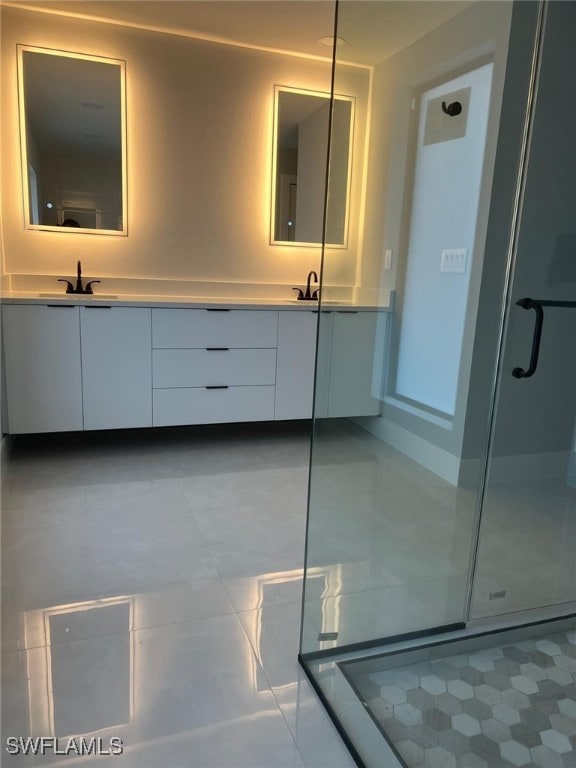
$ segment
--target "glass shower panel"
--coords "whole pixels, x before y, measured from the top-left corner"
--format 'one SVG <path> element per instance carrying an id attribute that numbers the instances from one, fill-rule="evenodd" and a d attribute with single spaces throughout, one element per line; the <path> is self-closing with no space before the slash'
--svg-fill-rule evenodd
<path id="1" fill-rule="evenodd" d="M 576 97 L 574 83 L 576 57 L 573 36 L 576 25 L 575 3 L 551 3 L 547 9 L 546 36 L 555 43 L 544 44 L 533 124 L 511 286 L 485 492 L 483 496 L 479 543 L 471 611 L 472 619 L 554 606 L 565 611 L 576 610 L 576 320 L 576 153 L 573 146 L 576 133 Z M 543 320 L 536 363 L 533 342 L 539 318 Z"/>
<path id="2" fill-rule="evenodd" d="M 355 98 L 354 148 L 351 167 L 351 191 L 346 248 L 324 247 L 316 381 L 314 434 L 311 467 L 302 653 L 316 653 L 461 624 L 465 619 L 480 467 L 466 464 L 462 453 L 476 317 L 506 61 L 511 12 L 510 3 L 340 2 L 337 34 L 347 42 L 336 50 L 333 93 Z M 327 214 L 336 185 L 343 182 L 329 174 Z M 332 113 L 332 133 L 337 132 L 339 115 Z M 331 144 L 331 166 L 337 146 Z"/>
<path id="3" fill-rule="evenodd" d="M 363 138 L 363 164 L 351 168 L 362 177 L 359 219 L 351 218 L 347 252 L 324 247 L 301 649 L 302 665 L 340 727 L 359 766 L 503 766 L 573 762 L 573 740 L 557 739 L 551 759 L 545 745 L 555 725 L 575 731 L 549 698 L 572 697 L 576 676 L 572 663 L 576 609 L 576 380 L 575 163 L 576 103 L 574 95 L 576 5 L 572 3 L 354 3 L 339 3 L 338 34 L 348 43 L 337 51 L 333 90 L 345 94 L 350 64 L 371 66 L 365 123 L 359 94 L 355 129 Z M 494 727 L 497 706 L 504 719 Z"/>

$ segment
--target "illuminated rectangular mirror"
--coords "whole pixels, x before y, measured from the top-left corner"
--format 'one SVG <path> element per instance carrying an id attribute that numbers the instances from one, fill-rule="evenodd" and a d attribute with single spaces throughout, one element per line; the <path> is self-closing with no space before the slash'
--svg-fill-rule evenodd
<path id="1" fill-rule="evenodd" d="M 322 242 L 322 235 L 330 110 L 330 96 L 326 93 L 281 86 L 275 87 L 271 212 L 271 244 L 302 246 L 319 246 Z M 333 104 L 329 186 L 326 227 L 326 243 L 331 246 L 345 248 L 347 244 L 347 231 L 354 116 L 354 98 L 335 95 Z"/>
<path id="2" fill-rule="evenodd" d="M 25 224 L 28 229 L 115 235 L 127 235 L 126 204 L 126 150 L 125 63 L 119 60 L 36 47 L 20 45 L 18 49 L 18 68 L 22 170 Z"/>

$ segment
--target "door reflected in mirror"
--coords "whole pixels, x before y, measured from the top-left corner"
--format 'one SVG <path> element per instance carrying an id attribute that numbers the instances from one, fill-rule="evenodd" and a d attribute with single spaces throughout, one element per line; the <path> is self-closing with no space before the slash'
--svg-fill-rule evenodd
<path id="1" fill-rule="evenodd" d="M 322 243 L 329 127 L 331 102 L 328 93 L 279 86 L 275 88 L 271 220 L 271 244 L 306 246 L 318 246 Z M 354 98 L 335 95 L 333 103 L 326 226 L 326 245 L 346 248 L 354 114 Z"/>
<path id="2" fill-rule="evenodd" d="M 127 235 L 126 206 L 126 162 L 125 63 L 119 60 L 21 45 L 18 49 L 18 67 L 22 168 L 25 222 L 28 229 L 115 235 Z"/>

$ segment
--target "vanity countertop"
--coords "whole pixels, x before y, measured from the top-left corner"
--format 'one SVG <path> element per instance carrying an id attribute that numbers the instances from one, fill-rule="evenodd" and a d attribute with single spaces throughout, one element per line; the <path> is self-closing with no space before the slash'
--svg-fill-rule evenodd
<path id="1" fill-rule="evenodd" d="M 207 309 L 214 308 L 229 308 L 253 310 L 257 309 L 310 311 L 316 309 L 318 305 L 314 302 L 293 299 L 261 298 L 172 296 L 152 295 L 147 296 L 137 295 L 113 295 L 109 294 L 77 295 L 54 293 L 3 292 L 0 297 L 1 302 L 8 304 L 62 304 L 106 306 L 185 308 Z M 321 308 L 327 311 L 391 311 L 391 307 L 338 301 L 324 301 Z"/>

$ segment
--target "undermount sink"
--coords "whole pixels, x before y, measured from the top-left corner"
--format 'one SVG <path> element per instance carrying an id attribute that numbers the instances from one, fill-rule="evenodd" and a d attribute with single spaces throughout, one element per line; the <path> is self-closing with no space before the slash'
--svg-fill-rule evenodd
<path id="1" fill-rule="evenodd" d="M 79 298 L 93 300 L 117 299 L 118 295 L 104 294 L 70 294 L 53 292 L 51 293 L 39 293 L 38 298 L 51 298 L 74 299 Z"/>

